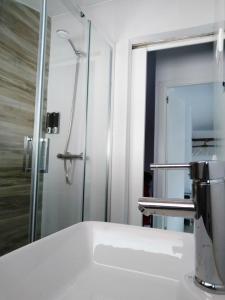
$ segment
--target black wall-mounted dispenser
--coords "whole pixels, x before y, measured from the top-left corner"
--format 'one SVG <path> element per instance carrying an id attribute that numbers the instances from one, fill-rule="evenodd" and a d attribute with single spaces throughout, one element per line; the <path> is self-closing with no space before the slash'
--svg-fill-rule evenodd
<path id="1" fill-rule="evenodd" d="M 59 124 L 60 114 L 57 112 L 53 112 L 51 113 L 47 113 L 46 124 L 46 129 L 47 133 L 52 134 L 58 134 L 59 132 Z"/>

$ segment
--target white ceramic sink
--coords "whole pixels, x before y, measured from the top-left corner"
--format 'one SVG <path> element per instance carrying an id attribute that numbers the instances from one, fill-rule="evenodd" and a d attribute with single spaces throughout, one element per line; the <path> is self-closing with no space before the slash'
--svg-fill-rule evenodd
<path id="1" fill-rule="evenodd" d="M 0 300 L 45 300 L 49 299 L 60 300 L 144 300 L 200 300 L 204 299 L 211 300 L 223 300 L 225 296 L 208 294 L 195 286 L 192 282 L 192 276 L 194 268 L 194 243 L 192 234 L 186 234 L 131 226 L 97 222 L 85 222 L 73 226 L 11 253 L 0 258 Z"/>

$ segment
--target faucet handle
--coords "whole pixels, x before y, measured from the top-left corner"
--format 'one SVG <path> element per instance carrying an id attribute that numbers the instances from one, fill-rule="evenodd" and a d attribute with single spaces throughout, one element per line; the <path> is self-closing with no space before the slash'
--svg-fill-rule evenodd
<path id="1" fill-rule="evenodd" d="M 206 181 L 209 180 L 223 179 L 224 181 L 225 175 L 225 163 L 224 161 L 212 160 L 210 161 L 202 161 L 192 162 L 190 163 L 191 169 L 190 175 L 191 179 L 196 180 Z"/>
<path id="2" fill-rule="evenodd" d="M 191 166 L 191 164 L 187 163 L 183 163 L 181 164 L 177 163 L 177 164 L 175 163 L 173 164 L 150 164 L 150 168 L 151 170 L 158 169 L 174 169 L 172 170 L 181 169 L 189 169 Z"/>

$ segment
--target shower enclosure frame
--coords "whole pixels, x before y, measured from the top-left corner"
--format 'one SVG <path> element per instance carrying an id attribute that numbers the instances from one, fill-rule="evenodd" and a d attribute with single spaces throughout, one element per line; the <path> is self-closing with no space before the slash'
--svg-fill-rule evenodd
<path id="1" fill-rule="evenodd" d="M 39 35 L 39 44 L 37 66 L 36 87 L 35 104 L 34 123 L 33 138 L 32 161 L 31 184 L 30 216 L 29 241 L 34 242 L 37 238 L 37 213 L 39 198 L 39 191 L 40 159 L 41 145 L 42 123 L 42 111 L 44 100 L 44 94 L 45 84 L 44 80 L 45 74 L 46 48 L 48 8 L 47 8 L 48 0 L 41 0 Z M 111 88 L 112 78 L 112 55 L 113 51 L 110 44 L 111 52 L 110 60 L 109 95 L 108 124 L 107 133 L 107 147 L 106 170 L 106 183 L 105 194 L 106 202 L 105 221 L 110 221 L 111 209 L 111 163 L 112 141 L 112 135 L 111 131 L 112 125 L 112 92 Z M 85 22 L 87 27 L 87 66 L 86 77 L 87 81 L 86 90 L 85 132 L 84 159 L 83 185 L 82 206 L 82 222 L 84 218 L 85 183 L 87 140 L 88 105 L 89 99 L 88 89 L 89 85 L 90 52 L 91 21 L 87 19 L 81 10 L 75 12 L 80 18 L 85 18 Z"/>
<path id="2" fill-rule="evenodd" d="M 33 138 L 32 161 L 32 167 L 31 186 L 30 223 L 30 227 L 29 231 L 30 235 L 30 242 L 35 241 L 36 234 L 37 218 L 38 190 L 39 192 L 39 172 L 40 150 L 40 142 L 42 126 L 42 110 L 44 95 L 44 87 L 45 65 L 45 59 L 47 31 L 47 0 L 42 0 L 42 5 L 40 13 L 39 40 L 38 60 L 37 65 L 36 91 L 35 103 L 34 124 Z"/>

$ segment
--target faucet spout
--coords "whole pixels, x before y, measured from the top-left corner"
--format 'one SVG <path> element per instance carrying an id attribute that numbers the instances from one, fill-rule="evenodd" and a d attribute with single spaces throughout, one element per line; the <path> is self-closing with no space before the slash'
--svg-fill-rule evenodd
<path id="1" fill-rule="evenodd" d="M 139 207 L 138 207 L 141 212 L 146 216 L 153 215 L 167 216 L 182 217 L 194 218 L 195 212 L 195 206 L 192 200 L 178 199 L 179 198 L 171 199 L 163 199 L 157 198 L 143 197 L 138 200 Z"/>
<path id="2" fill-rule="evenodd" d="M 157 215 L 187 217 L 194 218 L 195 228 L 195 283 L 202 288 L 210 292 L 225 294 L 225 162 L 213 161 L 200 161 L 198 162 L 192 162 L 188 164 L 152 164 L 150 169 L 181 169 L 186 168 L 190 169 L 190 176 L 192 180 L 192 196 L 193 200 L 177 199 L 141 198 L 138 200 L 139 210 L 145 215 Z"/>

